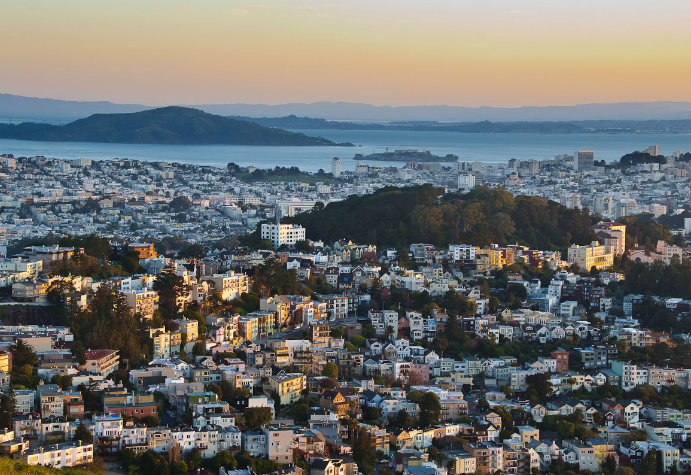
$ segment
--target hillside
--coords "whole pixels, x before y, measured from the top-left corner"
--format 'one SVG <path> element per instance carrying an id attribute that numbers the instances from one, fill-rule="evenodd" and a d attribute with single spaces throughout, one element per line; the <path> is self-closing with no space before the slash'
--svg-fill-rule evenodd
<path id="1" fill-rule="evenodd" d="M 464 243 L 482 246 L 494 243 L 501 245 L 518 242 L 542 250 L 564 248 L 573 243 L 588 245 L 595 237 L 590 227 L 590 216 L 577 210 L 569 209 L 555 202 L 532 196 L 513 196 L 505 190 L 479 187 L 464 195 L 452 193 L 444 194 L 443 190 L 429 185 L 401 188 L 390 187 L 381 189 L 370 195 L 350 197 L 343 201 L 331 203 L 323 209 L 301 214 L 284 221 L 305 226 L 309 239 L 331 242 L 342 238 L 362 243 L 374 243 L 380 246 L 398 246 L 421 242 L 444 246 L 453 243 Z"/>
<path id="2" fill-rule="evenodd" d="M 215 144 L 244 145 L 285 145 L 292 146 L 337 145 L 328 140 L 276 129 L 267 128 L 251 122 L 241 121 L 214 115 L 195 109 L 180 107 L 166 107 L 138 112 L 115 114 L 96 114 L 61 126 L 30 123 L 15 125 L 0 125 L 0 138 L 42 141 L 55 141 L 148 144 L 177 144 L 192 145 Z"/>
<path id="3" fill-rule="evenodd" d="M 31 466 L 21 461 L 12 460 L 4 457 L 0 457 L 0 473 L 6 474 L 13 473 L 28 475 L 93 475 L 101 472 L 93 470 L 90 470 L 86 468 L 66 467 L 58 469 L 42 466 Z"/>
<path id="4" fill-rule="evenodd" d="M 436 121 L 412 121 L 394 122 L 386 124 L 334 121 L 318 118 L 300 117 L 290 115 L 285 117 L 267 118 L 254 118 L 246 116 L 229 116 L 229 118 L 253 122 L 266 127 L 277 127 L 287 129 L 320 129 L 343 130 L 387 130 L 410 131 L 433 131 L 471 133 L 562 133 L 583 132 L 587 131 L 580 126 L 565 122 L 494 122 L 488 121 L 465 123 L 443 123 Z"/>

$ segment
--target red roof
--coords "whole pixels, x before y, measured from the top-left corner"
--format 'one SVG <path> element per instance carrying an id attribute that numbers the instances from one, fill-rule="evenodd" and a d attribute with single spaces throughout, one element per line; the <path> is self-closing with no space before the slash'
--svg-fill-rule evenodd
<path id="1" fill-rule="evenodd" d="M 99 360 L 118 352 L 116 350 L 100 349 L 102 350 L 89 350 L 85 352 L 87 360 Z"/>

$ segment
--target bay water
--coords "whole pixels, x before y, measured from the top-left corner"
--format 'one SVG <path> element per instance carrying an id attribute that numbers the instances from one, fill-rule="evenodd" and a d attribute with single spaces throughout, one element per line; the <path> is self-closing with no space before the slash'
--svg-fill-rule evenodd
<path id="1" fill-rule="evenodd" d="M 356 153 L 366 154 L 403 149 L 416 149 L 427 150 L 436 155 L 456 154 L 461 161 L 480 161 L 488 165 L 507 162 L 510 158 L 545 160 L 560 154 L 572 154 L 576 150 L 588 149 L 595 151 L 595 159 L 611 162 L 632 151 L 641 151 L 654 144 L 660 145 L 662 154 L 668 155 L 677 150 L 691 152 L 691 134 L 615 134 L 593 133 L 549 134 L 478 134 L 447 132 L 368 130 L 321 130 L 293 130 L 311 136 L 321 136 L 335 142 L 351 142 L 358 147 L 309 147 L 275 146 L 118 144 L 62 142 L 40 142 L 0 139 L 0 153 L 11 153 L 18 157 L 41 155 L 51 158 L 69 159 L 86 158 L 97 160 L 125 158 L 147 161 L 160 161 L 224 167 L 231 161 L 243 166 L 266 168 L 295 166 L 304 171 L 317 172 L 320 168 L 330 173 L 332 157 L 341 158 L 342 170 L 353 170 L 358 161 L 352 159 Z M 404 166 L 403 162 L 377 162 L 365 162 L 389 166 Z"/>

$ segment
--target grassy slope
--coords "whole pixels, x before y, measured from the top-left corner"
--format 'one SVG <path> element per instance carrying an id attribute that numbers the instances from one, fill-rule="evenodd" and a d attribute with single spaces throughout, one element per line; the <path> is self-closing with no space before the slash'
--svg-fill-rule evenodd
<path id="1" fill-rule="evenodd" d="M 10 474 L 14 473 L 26 475 L 94 475 L 94 472 L 92 472 L 75 468 L 69 468 L 55 469 L 47 467 L 31 466 L 28 465 L 23 462 L 11 460 L 0 456 L 0 474 Z"/>

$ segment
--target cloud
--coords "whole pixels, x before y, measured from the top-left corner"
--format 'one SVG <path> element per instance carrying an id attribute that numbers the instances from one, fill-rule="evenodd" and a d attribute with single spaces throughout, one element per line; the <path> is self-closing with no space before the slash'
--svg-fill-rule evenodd
<path id="1" fill-rule="evenodd" d="M 329 18 L 332 16 L 327 13 L 320 13 L 315 15 L 317 16 L 315 17 L 325 18 Z"/>
<path id="2" fill-rule="evenodd" d="M 502 15 L 513 16 L 520 15 L 524 14 L 522 10 L 514 9 L 516 10 L 512 10 L 504 11 L 503 10 Z"/>
<path id="3" fill-rule="evenodd" d="M 249 14 L 249 11 L 245 9 L 229 9 L 228 12 L 232 15 L 240 16 Z"/>
<path id="4" fill-rule="evenodd" d="M 271 8 L 271 7 L 265 4 L 256 4 L 252 6 L 255 8 L 263 9 L 267 9 Z"/>

